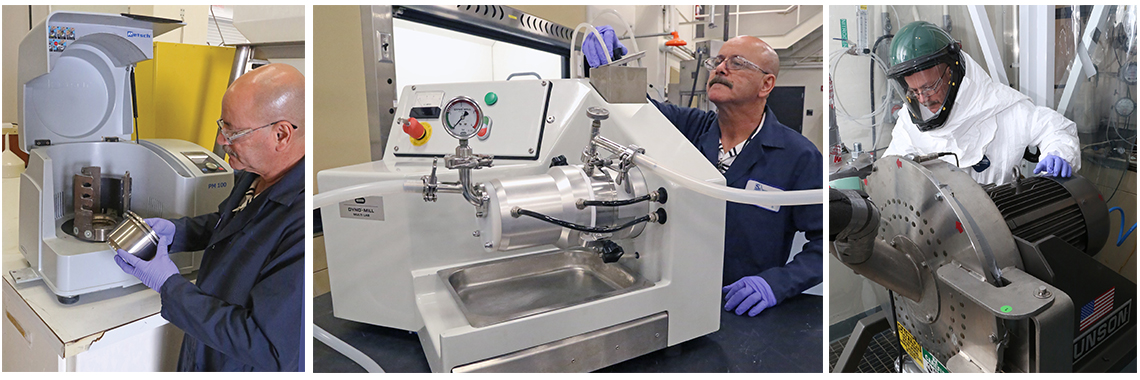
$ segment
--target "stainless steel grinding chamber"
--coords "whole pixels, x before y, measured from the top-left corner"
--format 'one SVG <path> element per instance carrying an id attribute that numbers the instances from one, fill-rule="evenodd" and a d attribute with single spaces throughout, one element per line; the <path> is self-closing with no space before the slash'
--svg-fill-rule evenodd
<path id="1" fill-rule="evenodd" d="M 438 274 L 472 327 L 481 327 L 599 300 L 653 286 L 639 275 L 616 263 L 623 257 L 625 249 L 614 240 L 628 241 L 639 236 L 647 223 L 666 224 L 667 213 L 662 206 L 653 211 L 650 203 L 665 204 L 668 196 L 665 189 L 650 190 L 641 171 L 632 164 L 632 155 L 645 152 L 635 147 L 623 147 L 599 135 L 602 121 L 609 117 L 608 109 L 590 106 L 586 112 L 591 121 L 591 139 L 582 152 L 582 165 L 568 165 L 563 158 L 555 159 L 547 173 L 506 179 L 500 178 L 477 184 L 471 180 L 470 170 L 493 166 L 493 157 L 473 153 L 466 139 L 460 138 L 456 154 L 443 157 L 447 168 L 459 170 L 459 182 L 439 182 L 434 161 L 431 175 L 422 176 L 424 202 L 435 202 L 439 193 L 461 194 L 475 207 L 478 229 L 472 234 L 482 240 L 484 251 L 503 251 L 550 245 L 562 249 L 551 253 L 518 257 L 442 270 Z M 609 157 L 602 155 L 607 150 L 615 154 Z M 548 286 L 552 282 L 563 286 Z"/>
<path id="2" fill-rule="evenodd" d="M 643 148 L 622 146 L 600 135 L 601 122 L 609 118 L 609 110 L 599 107 L 588 107 L 586 114 L 592 121 L 590 138 L 582 153 L 582 165 L 569 165 L 563 157 L 544 174 L 508 179 L 494 179 L 488 182 L 476 184 L 471 180 L 470 171 L 492 166 L 494 157 L 473 153 L 467 138 L 460 138 L 456 153 L 444 157 L 446 168 L 459 170 L 459 182 L 440 182 L 436 174 L 436 164 L 434 160 L 431 174 L 422 177 L 424 202 L 437 201 L 437 193 L 461 194 L 475 207 L 478 229 L 472 234 L 480 238 L 487 252 L 526 248 L 550 244 L 563 249 L 582 248 L 595 252 L 606 263 L 618 262 L 625 250 L 613 241 L 639 237 L 647 223 L 666 224 L 667 214 L 664 208 L 651 209 L 650 203 L 665 204 L 668 198 L 665 188 L 649 189 L 641 172 L 632 162 L 633 155 L 645 153 Z"/>
<path id="3" fill-rule="evenodd" d="M 1093 184 L 1077 174 L 1071 178 L 1031 177 L 1000 186 L 976 184 L 966 172 L 932 156 L 889 156 L 878 160 L 865 180 L 865 195 L 849 190 L 832 190 L 834 256 L 859 274 L 893 291 L 884 311 L 860 321 L 836 367 L 836 371 L 853 370 L 861 358 L 850 356 L 869 334 L 863 326 L 894 330 L 900 342 L 900 368 L 928 372 L 1112 372 L 1135 357 L 1135 284 L 1091 257 L 1104 246 L 1108 227 L 1107 206 Z M 1085 320 L 1080 310 L 1095 303 L 1097 308 L 1108 308 L 1100 319 Z M 837 230 L 834 218 L 851 221 Z M 1115 292 L 1103 306 L 1104 295 Z"/>
<path id="4" fill-rule="evenodd" d="M 79 174 L 73 176 L 72 197 L 74 213 L 73 219 L 66 221 L 62 227 L 64 231 L 81 240 L 89 242 L 107 242 L 109 234 L 123 219 L 123 215 L 130 209 L 131 201 L 131 178 L 129 170 L 121 177 L 103 176 L 100 166 L 91 166 L 82 168 Z"/>
<path id="5" fill-rule="evenodd" d="M 125 211 L 123 220 L 118 225 L 108 236 L 108 244 L 115 249 L 121 249 L 135 256 L 148 261 L 152 259 L 156 254 L 159 241 L 157 234 L 143 219 L 136 214 L 130 211 Z"/>

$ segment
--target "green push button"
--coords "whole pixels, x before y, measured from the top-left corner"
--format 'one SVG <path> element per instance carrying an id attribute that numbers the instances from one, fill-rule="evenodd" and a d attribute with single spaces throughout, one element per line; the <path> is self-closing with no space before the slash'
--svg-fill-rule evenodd
<path id="1" fill-rule="evenodd" d="M 485 103 L 489 106 L 496 104 L 498 100 L 498 97 L 496 93 L 492 92 L 488 92 L 484 97 Z"/>
<path id="2" fill-rule="evenodd" d="M 1009 313 L 1012 311 L 1012 307 L 1008 305 L 1007 305 L 1000 307 L 1001 312 L 1005 313 Z"/>

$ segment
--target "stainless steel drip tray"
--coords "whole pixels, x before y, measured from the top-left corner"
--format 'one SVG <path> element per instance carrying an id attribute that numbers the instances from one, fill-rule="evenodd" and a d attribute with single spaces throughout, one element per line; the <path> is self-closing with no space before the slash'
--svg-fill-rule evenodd
<path id="1" fill-rule="evenodd" d="M 514 319 L 581 304 L 649 287 L 653 284 L 617 264 L 606 264 L 593 252 L 581 250 L 565 250 L 555 252 L 524 256 L 442 270 L 438 273 L 470 324 L 475 327 L 483 327 Z"/>

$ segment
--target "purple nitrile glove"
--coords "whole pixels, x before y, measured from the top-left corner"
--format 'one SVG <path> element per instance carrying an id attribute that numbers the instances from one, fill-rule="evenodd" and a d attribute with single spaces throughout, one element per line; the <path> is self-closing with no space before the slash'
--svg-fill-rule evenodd
<path id="1" fill-rule="evenodd" d="M 138 278 L 147 286 L 156 291 L 160 291 L 161 287 L 168 278 L 179 273 L 178 268 L 169 257 L 168 247 L 171 243 L 175 230 L 174 224 L 168 220 L 159 218 L 152 218 L 143 220 L 156 232 L 159 238 L 156 254 L 151 260 L 145 261 L 123 250 L 117 250 L 115 261 L 123 271 Z"/>
<path id="2" fill-rule="evenodd" d="M 1050 176 L 1066 178 L 1071 177 L 1072 169 L 1069 163 L 1065 160 L 1053 154 L 1049 154 L 1037 164 L 1034 170 L 1034 174 L 1045 172 Z"/>
<path id="3" fill-rule="evenodd" d="M 765 309 L 775 305 L 776 301 L 772 290 L 768 283 L 762 277 L 756 276 L 746 276 L 732 284 L 722 288 L 722 291 L 727 293 L 725 297 L 726 302 L 725 307 L 725 311 L 733 311 L 738 315 L 743 315 L 746 311 L 750 317 L 756 316 Z"/>
<path id="4" fill-rule="evenodd" d="M 624 46 L 618 39 L 614 30 L 610 25 L 597 27 L 598 34 L 600 34 L 605 44 L 604 50 L 593 33 L 587 33 L 582 46 L 582 50 L 590 67 L 595 68 L 611 61 L 606 59 L 606 54 L 609 53 L 611 59 L 614 59 L 614 52 L 617 51 L 616 56 L 620 57 L 628 52 Z"/>

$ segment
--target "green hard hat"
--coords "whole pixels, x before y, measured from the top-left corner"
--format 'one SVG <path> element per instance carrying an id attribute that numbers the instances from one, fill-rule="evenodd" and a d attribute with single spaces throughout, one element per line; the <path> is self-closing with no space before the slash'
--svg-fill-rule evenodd
<path id="1" fill-rule="evenodd" d="M 952 38 L 947 32 L 930 22 L 919 21 L 906 24 L 893 36 L 890 47 L 890 66 L 887 72 L 891 84 L 901 96 L 906 105 L 912 121 L 919 130 L 924 132 L 939 128 L 946 122 L 953 107 L 959 87 L 965 74 L 961 53 L 960 43 Z M 937 113 L 930 112 L 913 97 L 906 95 L 909 87 L 905 78 L 919 72 L 936 67 L 943 63 L 951 75 L 943 80 L 945 95 Z M 924 117 L 924 112 L 933 114 Z"/>
<path id="2" fill-rule="evenodd" d="M 951 45 L 955 45 L 956 41 L 944 30 L 931 23 L 923 21 L 918 21 L 906 25 L 895 34 L 890 45 L 890 66 L 894 66 L 921 58 L 934 55 Z"/>

